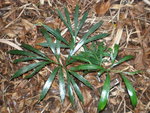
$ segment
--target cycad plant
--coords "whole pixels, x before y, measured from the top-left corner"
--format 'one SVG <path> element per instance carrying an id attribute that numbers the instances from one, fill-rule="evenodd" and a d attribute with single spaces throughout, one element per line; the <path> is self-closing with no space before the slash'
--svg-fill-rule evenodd
<path id="1" fill-rule="evenodd" d="M 137 98 L 136 93 L 132 85 L 125 75 L 132 75 L 137 74 L 141 71 L 128 72 L 127 70 L 116 70 L 116 67 L 121 65 L 120 64 L 133 58 L 133 56 L 129 55 L 124 57 L 119 60 L 116 60 L 118 53 L 119 49 L 119 45 L 115 45 L 113 49 L 109 48 L 102 42 L 97 44 L 93 43 L 91 47 L 92 48 L 86 48 L 88 47 L 84 46 L 85 51 L 79 53 L 78 55 L 72 56 L 72 60 L 70 60 L 71 64 L 73 62 L 79 61 L 84 63 L 75 67 L 71 67 L 70 70 L 73 71 L 84 71 L 86 74 L 90 72 L 97 72 L 97 74 L 100 78 L 103 75 L 107 76 L 106 77 L 106 79 L 104 83 L 103 88 L 101 92 L 101 96 L 98 105 L 98 112 L 103 110 L 105 107 L 107 103 L 109 97 L 110 87 L 110 73 L 114 75 L 115 74 L 120 74 L 120 75 L 124 82 L 128 93 L 133 107 L 136 107 L 137 103 Z"/>
<path id="2" fill-rule="evenodd" d="M 70 41 L 67 41 L 61 34 L 60 30 L 58 29 L 53 29 L 50 27 L 46 25 L 42 24 L 40 24 L 41 28 L 40 30 L 46 40 L 46 42 L 38 44 L 46 48 L 49 48 L 53 54 L 56 60 L 54 60 L 50 58 L 44 53 L 38 50 L 27 44 L 22 44 L 21 47 L 25 50 L 13 50 L 9 51 L 10 54 L 19 55 L 23 56 L 24 57 L 14 60 L 14 63 L 33 61 L 35 61 L 35 63 L 31 64 L 20 69 L 13 75 L 11 79 L 13 79 L 22 75 L 28 72 L 28 73 L 31 72 L 28 76 L 24 77 L 29 79 L 39 72 L 41 69 L 48 65 L 53 64 L 54 64 L 54 69 L 53 69 L 44 85 L 40 95 L 40 100 L 43 100 L 51 86 L 53 82 L 55 77 L 58 76 L 59 83 L 60 97 L 63 103 L 66 95 L 66 89 L 67 87 L 69 99 L 73 105 L 74 102 L 74 92 L 78 96 L 79 100 L 83 102 L 84 100 L 83 96 L 79 87 L 76 81 L 78 80 L 90 88 L 93 89 L 93 88 L 89 81 L 88 81 L 81 75 L 76 71 L 85 70 L 87 74 L 88 72 L 97 71 L 99 76 L 102 74 L 106 73 L 106 80 L 104 84 L 100 101 L 98 107 L 98 111 L 103 110 L 107 102 L 110 86 L 110 77 L 109 72 L 111 72 L 112 68 L 118 65 L 123 62 L 132 58 L 132 56 L 127 56 L 117 62 L 116 63 L 116 58 L 118 53 L 118 49 L 119 49 L 118 45 L 115 45 L 114 50 L 114 52 L 110 51 L 110 49 L 107 50 L 106 46 L 102 44 L 95 46 L 95 50 L 93 51 L 92 52 L 90 48 L 86 47 L 86 44 L 90 43 L 108 36 L 108 34 L 106 33 L 99 34 L 94 36 L 89 36 L 94 32 L 101 26 L 103 22 L 99 22 L 94 25 L 81 37 L 80 41 L 77 41 L 77 37 L 87 18 L 88 14 L 86 11 L 81 19 L 82 20 L 78 20 L 79 14 L 79 6 L 77 5 L 75 9 L 74 18 L 72 21 L 70 17 L 68 11 L 66 8 L 64 9 L 65 15 L 63 15 L 58 9 L 57 11 L 60 18 L 63 22 L 66 27 L 67 27 L 70 34 Z M 116 73 L 120 73 L 127 87 L 131 100 L 133 106 L 136 106 L 137 100 L 135 92 L 132 86 L 126 77 L 125 77 L 123 72 L 119 71 Z M 78 61 L 82 63 L 83 64 L 76 67 L 74 67 L 68 68 L 70 64 L 74 63 L 74 62 Z M 69 49 L 69 51 L 68 55 L 64 57 L 62 52 L 61 50 L 64 49 Z M 111 61 L 112 65 L 108 67 L 103 66 L 104 62 L 108 62 Z M 78 56 L 76 53 L 81 47 L 84 47 L 84 52 L 79 52 Z M 108 59 L 110 56 L 111 60 Z"/>

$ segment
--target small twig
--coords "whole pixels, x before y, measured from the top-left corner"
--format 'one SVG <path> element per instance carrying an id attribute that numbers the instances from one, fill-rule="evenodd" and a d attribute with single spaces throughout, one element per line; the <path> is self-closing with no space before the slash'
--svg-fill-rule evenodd
<path id="1" fill-rule="evenodd" d="M 119 111 L 122 104 L 124 100 L 122 100 L 119 105 L 117 111 L 116 109 L 116 113 L 118 113 L 118 111 Z"/>
<path id="2" fill-rule="evenodd" d="M 42 113 L 44 113 L 45 109 L 48 107 L 49 103 L 48 102 L 41 112 Z"/>
<path id="3" fill-rule="evenodd" d="M 64 112 L 61 113 L 66 113 L 69 108 L 70 108 L 71 104 L 71 102 L 67 107 Z"/>
<path id="4" fill-rule="evenodd" d="M 126 106 L 125 95 L 123 99 L 124 101 L 124 113 L 126 113 Z"/>

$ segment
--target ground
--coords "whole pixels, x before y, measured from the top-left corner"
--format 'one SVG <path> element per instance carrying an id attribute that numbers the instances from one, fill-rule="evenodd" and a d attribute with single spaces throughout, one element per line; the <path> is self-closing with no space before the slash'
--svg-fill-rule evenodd
<path id="1" fill-rule="evenodd" d="M 1 0 L 0 5 L 0 109 L 1 113 L 96 113 L 97 105 L 100 95 L 98 90 L 93 91 L 86 87 L 81 85 L 81 90 L 85 99 L 83 105 L 80 101 L 76 101 L 75 106 L 72 106 L 67 96 L 63 104 L 60 100 L 58 87 L 57 80 L 54 82 L 52 87 L 48 94 L 44 100 L 40 102 L 38 101 L 40 92 L 42 87 L 48 76 L 49 71 L 47 69 L 43 69 L 39 74 L 28 80 L 24 79 L 21 77 L 11 80 L 10 79 L 14 72 L 21 67 L 28 63 L 13 64 L 12 61 L 19 57 L 8 54 L 7 51 L 14 49 L 21 49 L 20 44 L 22 43 L 26 43 L 33 46 L 38 49 L 46 52 L 49 56 L 51 55 L 47 49 L 37 45 L 45 40 L 39 31 L 35 24 L 39 23 L 43 23 L 53 28 L 59 28 L 62 32 L 66 28 L 56 13 L 56 9 L 63 11 L 64 7 L 67 7 L 72 19 L 75 6 L 79 3 L 80 11 L 80 19 L 85 11 L 89 11 L 88 18 L 85 25 L 80 34 L 84 33 L 89 27 L 95 23 L 100 21 L 104 21 L 103 25 L 100 29 L 95 32 L 95 34 L 100 33 L 109 33 L 110 35 L 102 40 L 110 47 L 114 46 L 114 44 L 120 44 L 119 57 L 127 55 L 133 55 L 134 59 L 124 64 L 124 67 L 119 68 L 129 68 L 130 71 L 137 70 L 141 70 L 141 73 L 133 76 L 127 76 L 132 83 L 137 93 L 138 99 L 138 105 L 134 110 L 131 105 L 130 100 L 124 87 L 124 85 L 118 75 L 114 76 L 112 80 L 118 79 L 119 83 L 111 89 L 109 102 L 106 108 L 103 113 L 150 113 L 150 6 L 141 0 L 100 0 L 100 2 L 97 0 L 44 0 L 21 0 Z M 99 83 L 96 77 L 92 75 L 91 77 L 90 75 L 86 77 L 96 89 L 101 88 L 103 83 Z M 64 32 L 64 37 L 69 40 L 68 32 Z"/>

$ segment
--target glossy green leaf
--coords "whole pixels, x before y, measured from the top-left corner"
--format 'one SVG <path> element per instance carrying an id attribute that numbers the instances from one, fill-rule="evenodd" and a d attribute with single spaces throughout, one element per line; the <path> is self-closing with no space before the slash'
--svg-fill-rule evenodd
<path id="1" fill-rule="evenodd" d="M 80 101 L 84 102 L 84 99 L 82 94 L 78 86 L 72 77 L 70 77 L 71 82 L 78 97 L 79 97 Z"/>
<path id="2" fill-rule="evenodd" d="M 28 79 L 32 77 L 36 74 L 44 67 L 48 64 L 50 63 L 48 62 L 42 62 L 44 63 L 35 68 L 33 72 L 29 75 L 28 75 L 24 78 Z"/>
<path id="3" fill-rule="evenodd" d="M 64 101 L 66 92 L 65 89 L 65 83 L 62 69 L 60 69 L 58 76 L 59 74 L 59 85 L 60 95 L 62 102 Z"/>
<path id="4" fill-rule="evenodd" d="M 101 26 L 103 22 L 100 22 L 92 26 L 89 30 L 83 37 L 76 46 L 72 52 L 71 50 L 70 56 L 71 56 L 77 52 L 78 50 L 79 48 L 80 50 L 80 46 L 81 48 L 86 41 L 89 35 L 90 35 Z"/>
<path id="5" fill-rule="evenodd" d="M 70 27 L 71 27 L 71 23 L 69 13 L 67 8 L 64 9 L 67 22 Z"/>
<path id="6" fill-rule="evenodd" d="M 73 91 L 72 89 L 70 77 L 71 75 L 70 76 L 68 72 L 67 74 L 67 85 L 69 98 L 72 104 L 74 104 L 74 100 Z"/>
<path id="7" fill-rule="evenodd" d="M 57 55 L 60 55 L 60 48 L 61 44 L 60 46 L 60 41 L 58 40 L 56 40 L 56 51 Z"/>
<path id="8" fill-rule="evenodd" d="M 96 30 L 103 24 L 102 20 L 101 22 L 99 22 L 92 26 L 89 30 L 83 37 L 84 38 L 89 36 L 90 35 Z"/>
<path id="9" fill-rule="evenodd" d="M 49 44 L 46 42 L 42 43 L 38 43 L 38 45 L 45 47 L 49 47 Z M 60 44 L 60 47 L 63 48 L 68 48 L 70 47 L 64 44 Z"/>
<path id="10" fill-rule="evenodd" d="M 106 70 L 100 70 L 98 73 L 99 78 Z"/>
<path id="11" fill-rule="evenodd" d="M 40 97 L 40 101 L 43 100 L 51 86 L 54 79 L 59 69 L 58 67 L 54 69 L 45 83 L 41 92 Z"/>
<path id="12" fill-rule="evenodd" d="M 42 26 L 49 32 L 55 36 L 57 40 L 59 40 L 63 42 L 68 45 L 68 43 L 65 38 L 62 37 L 60 33 L 59 33 L 55 30 L 46 25 L 43 24 Z"/>
<path id="13" fill-rule="evenodd" d="M 96 35 L 87 39 L 85 42 L 85 44 L 89 43 L 90 42 L 98 40 L 108 36 L 110 34 L 105 33 L 101 33 L 103 34 Z"/>
<path id="14" fill-rule="evenodd" d="M 10 50 L 8 53 L 10 54 L 17 55 L 30 56 L 38 56 L 35 54 L 27 51 L 17 50 Z"/>
<path id="15" fill-rule="evenodd" d="M 82 51 L 76 56 L 84 57 L 93 57 L 93 56 L 92 52 L 88 49 L 89 50 Z M 87 56 L 87 55 L 88 55 L 89 56 Z"/>
<path id="16" fill-rule="evenodd" d="M 68 28 L 72 36 L 74 36 L 74 35 L 71 24 L 69 13 L 67 8 L 65 8 L 65 14 L 68 25 Z"/>
<path id="17" fill-rule="evenodd" d="M 95 42 L 96 43 L 92 42 L 90 43 L 92 43 L 90 47 L 90 51 L 94 53 L 95 54 L 97 50 L 97 43 Z M 95 34 L 95 36 L 96 36 L 96 35 Z M 89 39 L 90 39 L 90 38 L 89 37 Z M 88 40 L 88 39 L 87 38 L 87 40 Z"/>
<path id="18" fill-rule="evenodd" d="M 71 67 L 70 70 L 73 71 L 86 70 L 104 70 L 104 68 L 100 66 L 91 64 L 82 64 L 84 65 L 80 65 L 75 67 Z"/>
<path id="19" fill-rule="evenodd" d="M 37 49 L 36 49 L 31 46 L 27 44 L 22 44 L 21 46 L 26 49 L 31 51 L 43 57 L 47 58 L 47 56 L 41 52 Z"/>
<path id="20" fill-rule="evenodd" d="M 110 53 L 107 51 L 103 53 L 103 56 L 106 57 L 110 57 Z"/>
<path id="21" fill-rule="evenodd" d="M 119 45 L 115 44 L 114 46 L 114 50 L 112 51 L 115 51 L 111 53 L 111 60 L 113 64 L 114 62 L 115 61 L 118 54 L 119 49 Z"/>
<path id="22" fill-rule="evenodd" d="M 43 64 L 44 63 L 46 62 L 37 62 L 39 63 L 34 63 L 24 67 L 18 70 L 11 78 L 12 79 L 13 79 L 20 76 L 25 73 L 37 67 L 38 66 Z"/>
<path id="23" fill-rule="evenodd" d="M 72 58 L 76 61 L 80 61 L 90 63 L 90 60 L 86 59 L 85 57 L 81 56 L 77 55 L 79 56 L 72 56 Z"/>
<path id="24" fill-rule="evenodd" d="M 123 74 L 132 75 L 138 74 L 142 72 L 143 71 L 138 70 L 137 71 L 129 72 L 122 72 Z"/>
<path id="25" fill-rule="evenodd" d="M 116 66 L 120 64 L 133 58 L 133 56 L 129 55 L 122 58 L 122 59 L 112 65 L 111 68 Z"/>
<path id="26" fill-rule="evenodd" d="M 99 63 L 102 64 L 103 60 L 105 47 L 104 48 L 104 44 L 105 43 L 101 42 L 98 47 L 98 50 L 97 55 L 99 59 Z"/>
<path id="27" fill-rule="evenodd" d="M 75 34 L 76 34 L 78 23 L 79 11 L 79 6 L 77 4 L 75 8 L 74 21 L 74 28 Z"/>
<path id="28" fill-rule="evenodd" d="M 34 57 L 25 57 L 18 59 L 14 60 L 13 63 L 26 62 L 26 61 L 37 60 L 47 60 L 47 59 L 42 57 L 36 56 Z"/>
<path id="29" fill-rule="evenodd" d="M 100 60 L 96 57 L 92 58 L 94 57 L 88 57 L 89 61 L 90 59 L 91 64 L 96 65 L 100 65 L 100 61 L 99 63 Z"/>
<path id="30" fill-rule="evenodd" d="M 110 76 L 111 75 L 107 74 L 105 82 L 102 90 L 100 100 L 98 104 L 98 112 L 102 111 L 105 107 L 107 103 L 109 95 L 110 89 Z"/>
<path id="31" fill-rule="evenodd" d="M 65 8 L 64 12 L 65 11 L 66 20 L 65 19 L 62 13 L 60 12 L 60 10 L 57 10 L 59 16 L 61 20 L 61 19 L 68 29 L 73 37 L 73 31 L 72 31 L 71 22 L 70 22 L 70 16 L 69 16 L 69 13 L 68 10 Z M 67 20 L 67 21 L 66 21 Z"/>
<path id="32" fill-rule="evenodd" d="M 67 67 L 69 64 L 73 64 L 71 63 L 78 61 L 75 59 L 67 59 L 66 64 Z"/>
<path id="33" fill-rule="evenodd" d="M 70 71 L 70 73 L 80 81 L 90 88 L 93 89 L 93 87 L 88 80 L 86 80 L 83 76 L 78 74 L 75 72 Z"/>
<path id="34" fill-rule="evenodd" d="M 75 32 L 75 38 L 78 34 L 78 33 L 82 27 L 86 20 L 88 15 L 88 12 L 85 12 L 82 18 L 83 19 L 81 19 L 76 31 Z"/>
<path id="35" fill-rule="evenodd" d="M 58 13 L 58 15 L 65 25 L 68 27 L 69 25 L 68 25 L 67 21 L 66 21 L 65 16 L 64 16 L 59 9 L 57 9 L 57 13 Z M 68 14 L 68 15 L 70 15 Z M 65 8 L 66 9 L 66 8 Z M 66 13 L 66 12 L 65 13 Z M 67 12 L 68 13 L 68 12 Z"/>
<path id="36" fill-rule="evenodd" d="M 71 58 L 67 63 L 68 64 L 70 64 L 77 61 L 84 62 L 91 64 L 97 64 L 98 62 L 96 58 L 95 60 L 95 57 L 92 52 L 86 51 L 80 53 L 76 56 L 71 56 L 72 60 Z"/>
<path id="37" fill-rule="evenodd" d="M 96 60 L 97 63 L 97 60 L 99 60 L 97 55 L 97 56 L 95 51 L 91 51 L 90 49 L 89 51 L 84 51 L 85 52 L 80 54 L 81 56 L 85 57 L 86 59 L 90 60 L 91 63 L 93 62 L 93 60 Z M 94 61 L 95 62 L 95 61 Z"/>
<path id="38" fill-rule="evenodd" d="M 48 47 L 50 47 L 51 51 L 55 54 L 56 54 L 55 48 L 55 44 L 52 40 L 49 34 L 46 30 L 47 29 L 40 29 L 41 32 L 44 36 L 47 41 Z"/>
<path id="39" fill-rule="evenodd" d="M 130 97 L 131 102 L 133 107 L 136 107 L 137 103 L 137 96 L 135 91 L 132 85 L 128 79 L 122 74 L 121 75 L 121 76 L 124 82 L 127 89 L 128 93 Z"/>

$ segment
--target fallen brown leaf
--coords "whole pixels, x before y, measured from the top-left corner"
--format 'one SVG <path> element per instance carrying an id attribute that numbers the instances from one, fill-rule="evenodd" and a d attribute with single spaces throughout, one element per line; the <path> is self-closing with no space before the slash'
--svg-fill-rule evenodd
<path id="1" fill-rule="evenodd" d="M 82 87 L 81 89 L 84 99 L 85 97 L 84 102 L 84 106 L 88 106 L 92 100 L 91 90 L 90 89 L 86 87 Z"/>
<path id="2" fill-rule="evenodd" d="M 110 0 L 106 0 L 106 3 L 105 0 L 103 2 L 99 2 L 97 3 L 95 8 L 96 14 L 101 15 L 103 15 L 109 10 L 110 6 L 111 5 Z"/>

